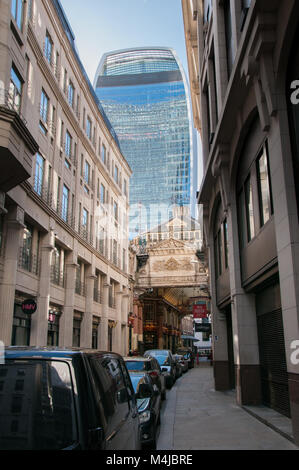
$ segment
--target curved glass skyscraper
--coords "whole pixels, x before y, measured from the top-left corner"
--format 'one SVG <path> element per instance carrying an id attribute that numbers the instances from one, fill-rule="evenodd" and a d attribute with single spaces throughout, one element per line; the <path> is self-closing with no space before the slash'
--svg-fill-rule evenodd
<path id="1" fill-rule="evenodd" d="M 190 127 L 190 116 L 189 101 L 184 71 L 174 51 L 168 48 L 153 47 L 129 49 L 107 53 L 102 58 L 96 74 L 94 86 L 98 97 L 117 134 L 122 152 L 133 170 L 130 186 L 130 234 L 131 238 L 164 222 L 173 214 L 174 207 L 190 207 L 192 159 L 192 135 Z"/>

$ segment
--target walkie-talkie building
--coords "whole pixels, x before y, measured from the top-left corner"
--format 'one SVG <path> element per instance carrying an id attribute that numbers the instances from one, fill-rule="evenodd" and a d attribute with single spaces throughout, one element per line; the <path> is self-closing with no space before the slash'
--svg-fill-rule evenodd
<path id="1" fill-rule="evenodd" d="M 175 206 L 190 208 L 191 197 L 192 147 L 192 135 L 190 127 L 190 113 L 187 88 L 184 72 L 175 52 L 168 48 L 154 47 L 129 49 L 107 53 L 102 58 L 97 71 L 94 85 L 99 99 L 118 136 L 122 151 L 133 171 L 130 186 L 130 237 L 134 236 L 160 224 L 171 216 Z"/>

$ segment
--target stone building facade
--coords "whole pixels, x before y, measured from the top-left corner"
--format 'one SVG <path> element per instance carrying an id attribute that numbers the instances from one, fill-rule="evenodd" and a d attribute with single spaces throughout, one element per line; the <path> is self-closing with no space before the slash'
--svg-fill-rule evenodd
<path id="1" fill-rule="evenodd" d="M 203 205 L 204 237 L 209 257 L 212 304 L 214 368 L 216 389 L 224 390 L 236 387 L 238 403 L 244 405 L 264 404 L 291 419 L 294 441 L 299 444 L 299 366 L 298 355 L 299 333 L 299 233 L 298 124 L 299 120 L 298 95 L 299 64 L 298 57 L 299 6 L 297 1 L 237 0 L 182 0 L 194 119 L 194 123 L 201 135 L 203 147 L 204 178 L 198 196 L 198 203 Z"/>
<path id="2" fill-rule="evenodd" d="M 15 189 L 5 185 L 2 194 L 2 212 L 0 216 L 0 338 L 5 344 L 28 345 L 80 346 L 113 350 L 120 353 L 127 353 L 129 298 L 128 250 L 128 195 L 131 170 L 121 152 L 112 126 L 102 110 L 77 53 L 72 30 L 58 0 L 1 0 L 0 91 L 1 104 L 0 109 L 1 156 L 18 151 L 26 165 L 26 182 L 21 179 Z M 36 300 L 37 310 L 31 317 L 22 312 L 22 302 L 29 298 Z M 8 119 L 1 117 L 10 113 L 14 116 L 16 133 L 8 135 Z"/>

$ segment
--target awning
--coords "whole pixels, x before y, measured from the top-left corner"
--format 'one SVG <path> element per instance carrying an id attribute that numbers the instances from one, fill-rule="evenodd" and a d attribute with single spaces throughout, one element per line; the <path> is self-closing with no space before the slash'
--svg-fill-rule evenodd
<path id="1" fill-rule="evenodd" d="M 184 339 L 194 341 L 199 341 L 199 339 L 193 336 L 189 335 L 181 335 L 181 339 Z"/>

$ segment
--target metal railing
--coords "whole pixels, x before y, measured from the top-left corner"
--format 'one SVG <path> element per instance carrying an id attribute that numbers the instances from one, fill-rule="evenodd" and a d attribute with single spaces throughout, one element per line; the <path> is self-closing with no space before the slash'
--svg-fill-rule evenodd
<path id="1" fill-rule="evenodd" d="M 46 187 L 46 186 L 41 179 L 36 176 L 34 178 L 34 182 L 33 187 L 34 191 L 42 198 L 44 202 L 51 207 L 52 207 L 53 200 L 52 199 L 52 193 L 48 187 Z"/>
<path id="2" fill-rule="evenodd" d="M 21 119 L 26 127 L 27 127 L 27 121 L 22 114 L 20 110 L 21 108 L 21 103 L 17 103 L 13 94 L 10 90 L 0 89 L 0 108 L 10 109 L 8 110 L 13 111 L 21 118 Z"/>

